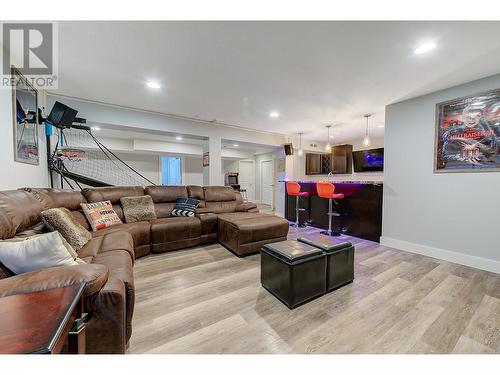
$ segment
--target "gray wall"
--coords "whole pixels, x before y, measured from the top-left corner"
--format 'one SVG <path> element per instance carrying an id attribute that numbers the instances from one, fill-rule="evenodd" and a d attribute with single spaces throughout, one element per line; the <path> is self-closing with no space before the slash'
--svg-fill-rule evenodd
<path id="1" fill-rule="evenodd" d="M 498 233 L 500 206 L 500 172 L 433 174 L 435 126 L 435 105 L 440 102 L 500 87 L 500 74 L 490 77 L 406 101 L 387 106 L 386 110 L 383 232 L 382 243 L 386 245 L 500 273 L 500 247 Z"/>
<path id="2" fill-rule="evenodd" d="M 205 169 L 202 165 L 202 157 L 183 157 L 184 167 L 184 178 L 183 185 L 203 185 L 203 170 Z"/>

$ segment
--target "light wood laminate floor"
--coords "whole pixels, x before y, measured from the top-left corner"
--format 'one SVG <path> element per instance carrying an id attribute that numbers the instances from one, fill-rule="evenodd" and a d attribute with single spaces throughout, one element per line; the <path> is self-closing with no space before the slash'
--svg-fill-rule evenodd
<path id="1" fill-rule="evenodd" d="M 218 244 L 151 256 L 137 260 L 135 267 L 136 302 L 129 353 L 500 353 L 500 275 L 423 256 L 391 249 L 369 241 L 343 236 L 356 244 L 355 279 L 352 283 L 293 310 L 288 309 L 260 285 L 260 255 L 239 258 Z M 300 229 L 300 234 L 316 232 L 315 229 Z M 290 238 L 297 237 L 297 231 L 291 228 Z"/>

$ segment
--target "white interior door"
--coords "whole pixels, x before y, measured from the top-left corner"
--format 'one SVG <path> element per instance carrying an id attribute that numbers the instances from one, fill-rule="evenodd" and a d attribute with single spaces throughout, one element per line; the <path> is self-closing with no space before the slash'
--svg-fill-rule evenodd
<path id="1" fill-rule="evenodd" d="M 239 183 L 241 189 L 246 189 L 247 193 L 248 200 L 251 201 L 255 200 L 255 175 L 254 160 L 240 160 L 239 163 Z"/>
<path id="2" fill-rule="evenodd" d="M 265 160 L 261 162 L 261 203 L 271 205 L 273 205 L 273 199 L 274 179 L 273 160 Z"/>

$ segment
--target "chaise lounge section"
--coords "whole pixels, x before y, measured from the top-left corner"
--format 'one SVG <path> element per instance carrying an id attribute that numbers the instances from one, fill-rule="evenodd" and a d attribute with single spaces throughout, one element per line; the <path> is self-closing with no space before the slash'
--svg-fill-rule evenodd
<path id="1" fill-rule="evenodd" d="M 72 217 L 88 230 L 90 226 L 80 207 L 80 203 L 93 203 L 109 200 L 123 224 L 112 226 L 92 233 L 92 238 L 78 253 L 79 257 L 88 264 L 74 266 L 56 267 L 14 276 L 0 271 L 0 297 L 15 294 L 64 286 L 79 282 L 86 282 L 85 299 L 86 310 L 92 312 L 92 318 L 87 327 L 86 353 L 125 353 L 128 340 L 131 336 L 135 296 L 133 266 L 136 259 L 147 255 L 167 252 L 204 244 L 219 242 L 239 256 L 258 252 L 263 244 L 287 239 L 288 222 L 280 217 L 259 213 L 256 204 L 243 202 L 240 195 L 230 187 L 218 186 L 149 186 L 145 187 L 108 187 L 83 189 L 81 192 L 46 188 L 27 188 L 0 192 L 0 239 L 27 237 L 48 231 L 41 222 L 41 212 L 50 208 L 64 207 L 71 211 Z M 150 195 L 154 203 L 157 220 L 126 223 L 120 201 L 122 197 Z M 201 201 L 195 217 L 172 217 L 170 213 L 177 199 L 182 197 L 196 198 Z"/>

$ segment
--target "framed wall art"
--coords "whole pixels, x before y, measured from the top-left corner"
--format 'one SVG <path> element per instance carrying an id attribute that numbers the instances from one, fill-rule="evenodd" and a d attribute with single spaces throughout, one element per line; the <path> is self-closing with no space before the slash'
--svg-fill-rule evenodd
<path id="1" fill-rule="evenodd" d="M 38 100 L 37 91 L 17 69 L 12 68 L 13 83 L 12 92 L 13 103 L 12 104 L 13 109 L 14 161 L 19 162 L 38 165 L 39 163 L 38 116 L 37 110 L 38 106 Z"/>
<path id="2" fill-rule="evenodd" d="M 434 172 L 438 173 L 455 172 L 475 172 L 500 171 L 500 89 L 456 99 L 436 104 L 436 128 Z"/>
<path id="3" fill-rule="evenodd" d="M 202 163 L 203 167 L 208 167 L 209 165 L 209 152 L 205 152 L 204 154 L 203 152 Z"/>

